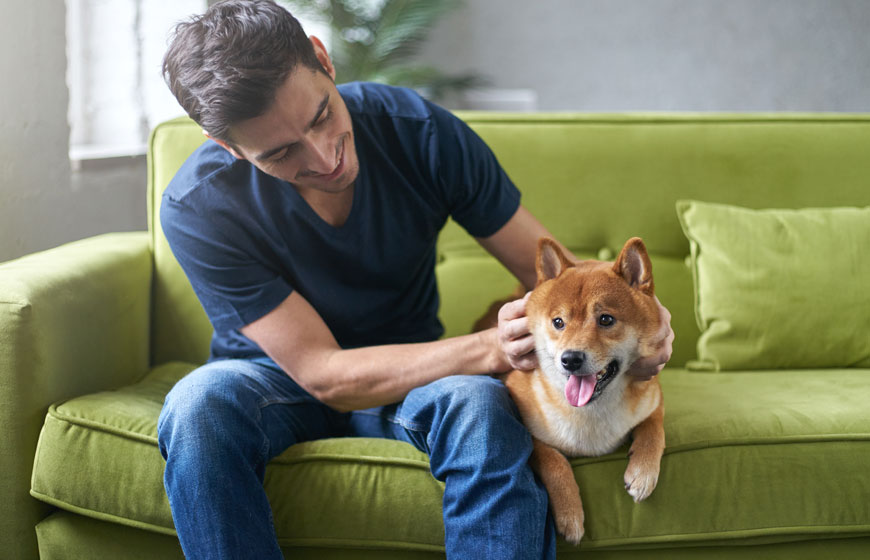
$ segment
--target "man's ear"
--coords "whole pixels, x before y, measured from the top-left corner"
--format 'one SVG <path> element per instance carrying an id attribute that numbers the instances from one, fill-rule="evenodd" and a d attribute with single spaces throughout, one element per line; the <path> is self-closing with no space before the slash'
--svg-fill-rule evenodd
<path id="1" fill-rule="evenodd" d="M 538 245 L 536 261 L 537 285 L 539 285 L 547 280 L 557 277 L 566 269 L 574 264 L 567 258 L 559 245 L 552 239 L 544 237 L 539 240 Z"/>
<path id="2" fill-rule="evenodd" d="M 654 295 L 654 287 L 651 263 L 646 248 L 641 238 L 635 237 L 627 241 L 615 262 L 612 270 L 617 274 L 623 277 L 630 286 L 650 296 Z"/>
<path id="3" fill-rule="evenodd" d="M 236 158 L 240 160 L 245 160 L 246 158 L 242 155 L 230 144 L 223 140 L 212 137 L 207 131 L 203 130 L 203 134 L 208 138 L 212 140 L 218 144 L 229 152 Z"/>
<path id="4" fill-rule="evenodd" d="M 313 47 L 317 58 L 329 76 L 335 81 L 336 74 L 334 66 L 323 43 L 317 37 L 312 35 L 309 39 Z"/>

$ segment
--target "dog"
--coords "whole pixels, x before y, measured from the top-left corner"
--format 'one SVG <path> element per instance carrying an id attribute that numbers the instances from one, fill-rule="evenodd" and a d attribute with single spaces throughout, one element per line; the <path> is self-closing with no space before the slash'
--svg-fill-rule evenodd
<path id="1" fill-rule="evenodd" d="M 567 457 L 598 456 L 615 451 L 632 434 L 628 465 L 624 477 L 625 488 L 636 503 L 646 499 L 656 486 L 665 443 L 663 398 L 658 379 L 638 380 L 624 373 L 638 357 L 654 353 L 660 321 L 654 290 L 651 264 L 643 241 L 636 237 L 627 241 L 615 262 L 587 261 L 572 263 L 555 241 L 546 237 L 539 240 L 536 258 L 537 283 L 526 304 L 529 328 L 535 342 L 538 367 L 531 371 L 514 370 L 501 376 L 534 440 L 530 463 L 548 491 L 557 531 L 576 546 L 584 536 L 584 515 L 579 490 Z M 492 322 L 492 312 L 501 305 L 497 302 L 475 328 Z"/>

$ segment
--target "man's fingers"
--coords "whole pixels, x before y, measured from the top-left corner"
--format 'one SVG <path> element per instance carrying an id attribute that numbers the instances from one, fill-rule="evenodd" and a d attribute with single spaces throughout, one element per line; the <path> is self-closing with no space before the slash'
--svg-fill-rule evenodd
<path id="1" fill-rule="evenodd" d="M 527 354 L 512 362 L 512 366 L 516 369 L 525 371 L 532 370 L 536 368 L 538 364 L 537 356 L 533 351 Z"/>
<path id="2" fill-rule="evenodd" d="M 626 373 L 636 378 L 642 379 L 649 379 L 660 373 L 669 359 L 671 354 L 671 349 L 669 345 L 663 351 L 651 356 L 642 357 L 636 360 L 630 367 Z"/>
<path id="3" fill-rule="evenodd" d="M 671 316 L 670 312 L 655 298 L 660 314 L 660 326 L 655 339 L 649 342 L 657 351 L 655 355 L 641 357 L 632 364 L 627 372 L 631 376 L 643 380 L 650 379 L 662 371 L 666 363 L 670 360 L 672 353 L 672 347 L 675 336 L 670 324 Z"/>
<path id="4" fill-rule="evenodd" d="M 526 336 L 506 342 L 502 346 L 505 353 L 512 362 L 528 354 L 534 350 L 534 338 L 530 335 L 526 335 Z"/>
<path id="5" fill-rule="evenodd" d="M 506 342 L 529 335 L 528 318 L 524 316 L 522 317 L 501 323 L 499 330 L 500 334 L 503 338 L 504 342 Z"/>
<path id="6" fill-rule="evenodd" d="M 671 319 L 671 313 L 660 302 L 657 297 L 653 296 L 658 307 L 660 318 L 660 326 L 656 337 L 665 342 L 668 336 L 672 337 L 673 333 L 670 325 Z"/>
<path id="7" fill-rule="evenodd" d="M 642 380 L 647 380 L 657 375 L 663 368 L 664 364 L 654 367 L 639 367 L 636 362 L 626 373 L 634 378 Z"/>
<path id="8" fill-rule="evenodd" d="M 498 336 L 502 351 L 513 368 L 524 370 L 534 369 L 537 365 L 537 360 L 534 350 L 534 340 L 529 331 L 526 313 L 526 303 L 530 294 L 529 292 L 521 299 L 504 304 L 499 310 L 498 317 Z"/>
<path id="9" fill-rule="evenodd" d="M 522 317 L 525 317 L 526 314 L 525 310 L 526 302 L 529 296 L 530 292 L 521 299 L 510 302 L 502 306 L 499 311 L 498 316 L 499 321 L 508 321 Z"/>

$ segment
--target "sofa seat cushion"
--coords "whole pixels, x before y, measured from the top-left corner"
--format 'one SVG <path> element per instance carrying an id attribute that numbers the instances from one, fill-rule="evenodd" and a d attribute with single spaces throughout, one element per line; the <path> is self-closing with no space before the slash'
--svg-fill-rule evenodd
<path id="1" fill-rule="evenodd" d="M 870 416 L 865 413 L 870 396 L 870 370 L 745 372 L 724 374 L 698 373 L 675 369 L 660 374 L 665 396 L 667 445 L 658 486 L 648 501 L 635 505 L 623 488 L 626 447 L 604 457 L 572 459 L 584 502 L 587 534 L 584 548 L 619 548 L 792 541 L 820 538 L 870 535 L 870 476 Z M 429 551 L 444 550 L 440 505 L 443 486 L 431 477 L 426 456 L 406 443 L 362 438 L 338 438 L 295 445 L 277 457 L 267 467 L 265 485 L 273 507 L 276 531 L 283 546 L 320 546 Z M 171 514 L 162 484 L 164 462 L 158 450 L 156 424 L 165 394 L 193 365 L 174 362 L 154 369 L 140 383 L 115 391 L 92 394 L 53 405 L 47 414 L 34 465 L 31 495 L 57 506 L 89 517 L 173 535 Z"/>

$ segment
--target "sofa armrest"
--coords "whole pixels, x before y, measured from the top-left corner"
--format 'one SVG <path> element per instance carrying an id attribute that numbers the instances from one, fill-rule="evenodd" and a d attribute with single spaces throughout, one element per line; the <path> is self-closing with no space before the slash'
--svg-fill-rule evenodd
<path id="1" fill-rule="evenodd" d="M 0 541 L 14 548 L 3 552 L 15 558 L 35 558 L 37 553 L 34 526 L 48 510 L 29 496 L 31 469 L 38 437 L 47 408 L 51 403 L 78 395 L 121 386 L 136 381 L 148 370 L 150 305 L 153 262 L 147 232 L 107 234 L 83 240 L 0 264 L 0 448 L 4 449 L 0 457 L 0 501 L 7 510 L 0 520 Z"/>

